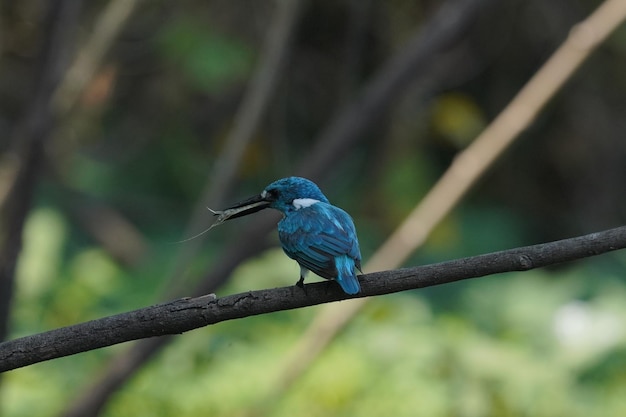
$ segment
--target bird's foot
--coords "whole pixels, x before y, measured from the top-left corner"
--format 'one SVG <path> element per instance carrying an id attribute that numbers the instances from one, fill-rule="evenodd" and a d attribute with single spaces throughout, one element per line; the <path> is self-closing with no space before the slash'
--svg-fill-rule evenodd
<path id="1" fill-rule="evenodd" d="M 306 296 L 307 295 L 308 297 L 307 291 L 304 285 L 304 277 L 301 276 L 300 278 L 295 285 L 303 290 Z"/>

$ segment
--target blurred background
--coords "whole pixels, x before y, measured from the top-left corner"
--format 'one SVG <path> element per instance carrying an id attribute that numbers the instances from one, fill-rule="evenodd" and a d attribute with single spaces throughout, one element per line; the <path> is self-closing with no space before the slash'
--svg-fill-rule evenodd
<path id="1" fill-rule="evenodd" d="M 217 296 L 296 283 L 299 268 L 277 248 L 276 215 L 265 213 L 228 223 L 195 240 L 177 243 L 205 229 L 213 220 L 205 207 L 219 208 L 258 192 L 275 179 L 296 174 L 315 179 L 330 200 L 354 216 L 365 263 L 439 178 L 457 153 L 469 145 L 566 38 L 573 25 L 586 17 L 602 2 L 594 0 L 420 1 L 327 0 L 301 1 L 7 0 L 0 3 L 0 198 L 2 205 L 2 337 L 14 338 L 146 306 L 173 298 L 215 292 Z M 0 414 L 7 416 L 482 416 L 626 416 L 626 254 L 619 252 L 548 269 L 490 277 L 372 299 L 304 371 L 283 385 L 288 360 L 322 306 L 222 323 L 178 336 L 121 345 L 30 366 L 4 374 L 0 382 Z M 621 225 L 626 221 L 626 29 L 623 25 L 590 58 L 542 113 L 405 264 L 417 265 L 579 235 Z"/>

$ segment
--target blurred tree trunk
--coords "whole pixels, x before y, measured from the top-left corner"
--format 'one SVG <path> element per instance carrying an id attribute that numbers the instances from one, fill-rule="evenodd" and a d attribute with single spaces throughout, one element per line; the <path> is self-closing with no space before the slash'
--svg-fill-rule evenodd
<path id="1" fill-rule="evenodd" d="M 22 245 L 21 235 L 24 223 L 32 204 L 34 192 L 44 159 L 44 144 L 54 131 L 55 119 L 54 110 L 51 105 L 51 99 L 66 69 L 69 56 L 73 46 L 73 38 L 81 7 L 81 0 L 51 0 L 43 3 L 47 6 L 46 20 L 41 33 L 41 47 L 38 59 L 39 71 L 32 84 L 35 85 L 33 96 L 23 114 L 21 122 L 16 126 L 12 139 L 17 165 L 17 171 L 3 205 L 1 214 L 0 281 L 0 340 L 4 340 L 8 334 L 11 304 L 15 283 L 15 269 Z"/>

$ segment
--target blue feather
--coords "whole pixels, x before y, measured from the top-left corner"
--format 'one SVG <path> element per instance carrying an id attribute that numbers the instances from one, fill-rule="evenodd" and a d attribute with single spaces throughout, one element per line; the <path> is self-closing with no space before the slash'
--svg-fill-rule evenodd
<path id="1" fill-rule="evenodd" d="M 338 272 L 336 280 L 347 294 L 355 294 L 360 292 L 360 286 L 354 271 L 355 267 L 355 260 L 346 255 L 335 257 L 335 264 Z"/>

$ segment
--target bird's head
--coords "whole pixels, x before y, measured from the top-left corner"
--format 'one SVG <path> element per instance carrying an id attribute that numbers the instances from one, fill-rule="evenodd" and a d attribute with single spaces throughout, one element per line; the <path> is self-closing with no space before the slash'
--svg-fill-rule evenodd
<path id="1" fill-rule="evenodd" d="M 276 181 L 270 184 L 259 194 L 236 204 L 223 211 L 214 213 L 223 217 L 223 221 L 243 216 L 254 213 L 266 208 L 272 208 L 280 211 L 286 214 L 303 207 L 307 207 L 317 202 L 323 202 L 328 203 L 328 199 L 324 195 L 316 184 L 307 179 L 299 177 L 288 177 Z"/>
<path id="2" fill-rule="evenodd" d="M 307 179 L 299 177 L 288 177 L 276 181 L 270 184 L 264 189 L 260 195 L 263 199 L 269 203 L 268 207 L 276 209 L 282 212 L 287 212 L 311 205 L 316 202 L 323 202 L 328 203 L 328 199 L 324 195 L 315 183 Z"/>

